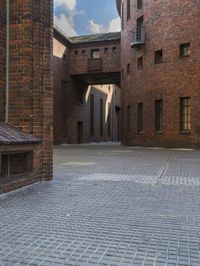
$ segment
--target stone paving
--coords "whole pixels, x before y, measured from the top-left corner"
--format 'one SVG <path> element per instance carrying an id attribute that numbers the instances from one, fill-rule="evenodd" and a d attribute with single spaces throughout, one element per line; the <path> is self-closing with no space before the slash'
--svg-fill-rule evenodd
<path id="1" fill-rule="evenodd" d="M 88 145 L 55 147 L 55 176 L 54 181 L 40 183 L 7 195 L 0 196 L 0 265 L 98 265 L 171 266 L 200 266 L 200 151 L 122 147 L 116 144 L 98 145 L 92 144 Z"/>

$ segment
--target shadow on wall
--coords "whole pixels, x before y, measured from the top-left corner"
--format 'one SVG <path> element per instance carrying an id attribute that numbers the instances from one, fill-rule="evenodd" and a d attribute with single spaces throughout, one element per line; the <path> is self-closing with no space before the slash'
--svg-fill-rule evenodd
<path id="1" fill-rule="evenodd" d="M 90 142 L 111 141 L 120 141 L 121 134 L 120 131 L 121 124 L 120 113 L 120 89 L 115 85 L 97 85 L 93 86 L 89 86 L 85 89 L 78 87 L 76 89 L 76 102 L 73 107 L 70 111 L 67 118 L 67 143 L 86 143 Z"/>

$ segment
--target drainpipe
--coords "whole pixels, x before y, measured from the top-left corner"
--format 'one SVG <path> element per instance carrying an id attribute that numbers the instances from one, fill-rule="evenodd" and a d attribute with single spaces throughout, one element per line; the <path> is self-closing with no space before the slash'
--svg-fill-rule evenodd
<path id="1" fill-rule="evenodd" d="M 5 116 L 5 122 L 8 123 L 9 119 L 9 52 L 10 34 L 10 15 L 10 0 L 7 0 L 6 3 L 6 102 L 5 107 L 6 105 Z"/>

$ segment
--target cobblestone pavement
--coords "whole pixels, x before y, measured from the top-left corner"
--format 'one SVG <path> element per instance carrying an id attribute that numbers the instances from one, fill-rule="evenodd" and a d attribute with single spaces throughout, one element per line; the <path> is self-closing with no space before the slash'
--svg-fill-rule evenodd
<path id="1" fill-rule="evenodd" d="M 170 266 L 200 266 L 200 151 L 139 148 L 122 147 L 116 144 L 100 145 L 80 145 L 55 147 L 55 181 L 37 184 L 7 195 L 0 196 L 0 265 L 99 265 Z"/>

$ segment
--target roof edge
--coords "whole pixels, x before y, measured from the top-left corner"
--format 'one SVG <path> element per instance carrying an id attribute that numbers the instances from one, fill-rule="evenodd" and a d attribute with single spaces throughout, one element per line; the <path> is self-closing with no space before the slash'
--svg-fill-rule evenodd
<path id="1" fill-rule="evenodd" d="M 59 36 L 64 40 L 62 41 L 68 42 L 66 43 L 71 44 L 71 40 L 70 42 L 69 38 L 58 26 L 54 25 L 53 30 L 54 33 L 53 34 L 54 36 L 58 35 Z"/>
<path id="2" fill-rule="evenodd" d="M 0 145 L 12 145 L 31 144 L 40 144 L 42 141 L 43 140 L 31 134 L 23 132 L 19 128 L 15 127 L 12 125 L 4 122 L 0 122 L 0 131 L 1 129 L 0 136 Z"/>
<path id="3" fill-rule="evenodd" d="M 65 34 L 60 28 L 55 25 L 54 26 L 53 28 L 54 32 L 54 36 L 60 36 L 60 38 L 61 38 L 70 45 L 83 44 L 91 43 L 102 42 L 106 41 L 117 40 L 121 38 L 120 35 L 120 30 L 119 32 L 108 32 L 104 33 L 92 34 L 76 36 L 72 36 L 70 37 Z M 101 40 L 91 39 L 87 41 L 88 40 L 80 40 L 79 42 L 73 41 L 73 39 L 90 36 L 105 36 L 111 34 L 116 34 L 118 33 L 119 35 L 119 37 L 115 37 L 109 40 L 110 39 L 104 40 L 103 39 Z"/>
<path id="4" fill-rule="evenodd" d="M 74 45 L 79 44 L 97 43 L 103 42 L 107 42 L 119 40 L 121 39 L 120 32 L 120 31 L 116 32 L 111 32 L 95 34 L 91 34 L 85 35 L 75 36 L 69 37 L 69 39 L 70 43 Z M 79 38 L 90 37 L 94 36 L 92 37 L 105 36 L 111 34 L 119 34 L 119 36 L 117 37 L 113 37 L 110 39 L 103 39 L 101 40 L 97 39 L 93 38 L 95 39 L 86 40 L 74 41 L 75 39 L 81 37 Z"/>

